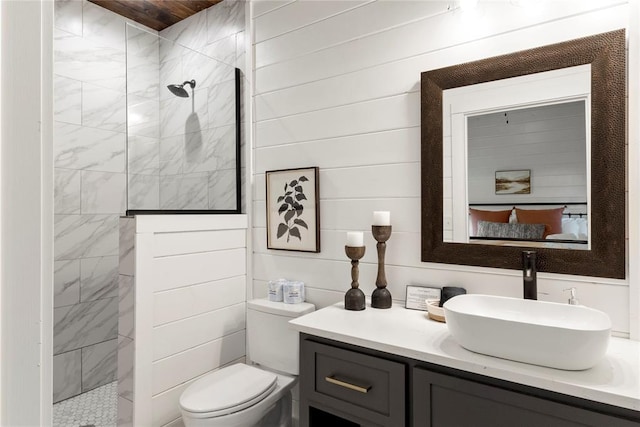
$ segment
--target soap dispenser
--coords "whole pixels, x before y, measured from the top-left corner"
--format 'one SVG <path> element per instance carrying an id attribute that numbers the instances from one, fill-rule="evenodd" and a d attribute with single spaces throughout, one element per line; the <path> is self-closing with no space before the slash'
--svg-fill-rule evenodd
<path id="1" fill-rule="evenodd" d="M 580 305 L 578 300 L 576 297 L 576 289 L 575 287 L 571 287 L 571 288 L 564 289 L 564 291 L 570 291 L 570 297 L 568 300 L 568 304 L 571 305 Z"/>

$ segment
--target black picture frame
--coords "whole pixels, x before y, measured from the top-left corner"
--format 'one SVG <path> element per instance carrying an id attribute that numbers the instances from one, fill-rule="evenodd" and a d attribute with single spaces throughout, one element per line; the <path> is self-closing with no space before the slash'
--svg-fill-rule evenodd
<path id="1" fill-rule="evenodd" d="M 266 187 L 266 213 L 267 247 L 269 249 L 319 253 L 320 249 L 319 171 L 319 167 L 298 168 L 266 171 L 265 175 Z"/>

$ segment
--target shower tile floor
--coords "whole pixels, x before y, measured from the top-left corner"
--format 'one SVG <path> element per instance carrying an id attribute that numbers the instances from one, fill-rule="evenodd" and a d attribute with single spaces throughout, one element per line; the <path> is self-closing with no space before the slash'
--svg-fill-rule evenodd
<path id="1" fill-rule="evenodd" d="M 117 381 L 113 382 L 53 405 L 53 427 L 77 427 L 84 426 L 107 427 L 116 427 L 117 421 Z"/>

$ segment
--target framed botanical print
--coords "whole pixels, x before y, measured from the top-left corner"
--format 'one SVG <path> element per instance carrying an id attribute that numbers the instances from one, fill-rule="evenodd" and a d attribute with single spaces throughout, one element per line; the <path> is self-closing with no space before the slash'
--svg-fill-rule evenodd
<path id="1" fill-rule="evenodd" d="M 320 252 L 319 194 L 319 167 L 314 167 L 268 171 L 266 173 L 267 244 L 267 249 L 274 249 L 311 252 Z"/>

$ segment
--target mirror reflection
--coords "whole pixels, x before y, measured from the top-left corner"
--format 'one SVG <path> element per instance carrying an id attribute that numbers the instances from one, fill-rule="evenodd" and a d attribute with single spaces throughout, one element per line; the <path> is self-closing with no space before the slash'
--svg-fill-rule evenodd
<path id="1" fill-rule="evenodd" d="M 448 242 L 588 250 L 589 246 L 589 149 L 588 126 L 590 69 L 583 66 L 505 81 L 445 92 L 445 112 L 442 120 L 450 126 L 445 125 L 443 237 Z M 557 87 L 566 83 L 566 87 L 558 94 Z M 447 127 L 451 129 L 450 137 L 446 135 Z"/>
<path id="2" fill-rule="evenodd" d="M 484 114 L 467 117 L 469 218 L 468 225 L 470 241 L 487 243 L 489 239 L 508 243 L 513 239 L 552 243 L 565 243 L 564 247 L 575 249 L 587 249 L 588 226 L 585 111 L 584 100 L 564 103 Z"/>

